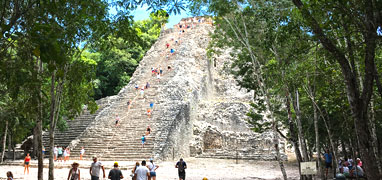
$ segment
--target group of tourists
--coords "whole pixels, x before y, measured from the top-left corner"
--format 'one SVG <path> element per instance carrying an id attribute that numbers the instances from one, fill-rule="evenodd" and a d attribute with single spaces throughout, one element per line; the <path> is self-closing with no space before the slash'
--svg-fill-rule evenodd
<path id="1" fill-rule="evenodd" d="M 61 146 L 55 146 L 54 149 L 54 161 L 62 162 L 64 159 L 64 162 L 68 161 L 70 157 L 70 148 L 68 147 L 65 148 Z"/>
<path id="2" fill-rule="evenodd" d="M 157 177 L 156 170 L 160 167 L 155 164 L 153 158 L 150 158 L 148 164 L 145 159 L 140 163 L 136 162 L 134 167 L 131 171 L 130 177 L 134 180 L 156 180 L 156 175 Z M 91 180 L 99 180 L 101 177 L 106 178 L 105 168 L 102 163 L 98 161 L 97 157 L 93 157 L 93 162 L 91 163 L 90 170 Z M 124 178 L 123 173 L 119 168 L 118 162 L 114 162 L 113 169 L 109 170 L 108 179 L 115 180 L 119 180 Z M 186 174 L 185 169 L 187 169 L 187 165 L 185 161 L 184 162 L 182 158 L 176 163 L 175 167 L 178 171 L 179 180 L 185 180 Z M 79 180 L 80 176 L 79 163 L 73 162 L 71 170 L 70 168 L 67 180 Z M 102 177 L 100 173 L 102 169 Z"/>
<path id="3" fill-rule="evenodd" d="M 362 162 L 359 157 L 357 158 L 355 163 L 351 157 L 346 157 L 344 158 L 339 160 L 338 163 L 338 172 L 340 172 L 336 174 L 336 179 L 345 179 L 349 177 L 364 177 L 364 171 L 362 167 Z M 328 169 L 331 168 L 332 168 L 332 164 L 333 160 L 332 155 L 329 151 L 330 150 L 326 150 L 326 151 L 324 154 L 325 163 L 326 173 L 326 177 L 328 177 Z"/>

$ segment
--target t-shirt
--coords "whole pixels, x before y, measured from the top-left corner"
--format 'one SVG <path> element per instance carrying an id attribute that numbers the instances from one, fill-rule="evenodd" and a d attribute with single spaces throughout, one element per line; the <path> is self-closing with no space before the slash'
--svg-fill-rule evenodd
<path id="1" fill-rule="evenodd" d="M 182 161 L 183 162 L 178 161 L 176 165 L 178 166 L 178 170 L 179 172 L 183 172 L 183 170 L 184 172 L 186 165 L 187 167 L 186 162 Z"/>
<path id="2" fill-rule="evenodd" d="M 63 152 L 62 153 L 62 148 L 58 148 L 58 154 L 62 154 Z"/>
<path id="3" fill-rule="evenodd" d="M 84 154 L 85 153 L 85 149 L 81 149 L 80 154 Z"/>
<path id="4" fill-rule="evenodd" d="M 111 177 L 111 180 L 120 180 L 120 178 L 122 174 L 121 170 L 117 169 L 119 168 L 115 168 L 111 170 L 110 171 L 108 176 Z"/>
<path id="5" fill-rule="evenodd" d="M 332 161 L 332 155 L 329 153 L 330 154 L 326 153 L 324 155 L 326 164 L 327 163 L 331 163 Z"/>
<path id="6" fill-rule="evenodd" d="M 149 167 L 150 172 L 155 172 L 154 169 L 155 171 L 156 165 L 153 163 L 149 162 L 148 165 L 148 169 Z"/>
<path id="7" fill-rule="evenodd" d="M 358 175 L 359 176 L 363 176 L 364 174 L 364 173 L 363 169 L 359 166 L 357 164 L 356 169 L 357 167 L 356 171 L 354 166 L 353 169 L 353 173 Z"/>
<path id="8" fill-rule="evenodd" d="M 92 170 L 91 175 L 94 176 L 99 177 L 100 171 L 102 165 L 101 162 L 96 161 L 98 162 L 93 162 L 91 165 Z"/>
<path id="9" fill-rule="evenodd" d="M 344 168 L 343 166 L 343 173 L 349 173 L 349 168 L 345 166 Z"/>
<path id="10" fill-rule="evenodd" d="M 137 176 L 136 180 L 147 180 L 147 174 L 149 171 L 149 169 L 145 166 L 140 166 L 136 169 L 135 174 L 137 174 Z"/>
<path id="11" fill-rule="evenodd" d="M 142 142 L 145 142 L 147 140 L 145 139 L 147 138 L 143 137 L 141 138 Z"/>

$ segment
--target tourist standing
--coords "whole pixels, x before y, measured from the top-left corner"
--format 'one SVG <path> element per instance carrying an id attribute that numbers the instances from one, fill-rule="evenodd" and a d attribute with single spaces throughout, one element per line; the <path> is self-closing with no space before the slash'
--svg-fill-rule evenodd
<path id="1" fill-rule="evenodd" d="M 84 147 L 81 147 L 80 154 L 80 160 L 83 160 L 83 156 L 85 155 L 85 151 Z"/>
<path id="2" fill-rule="evenodd" d="M 137 178 L 136 174 L 135 173 L 135 172 L 140 165 L 139 162 L 136 162 L 136 163 L 132 171 L 132 175 L 130 176 L 132 176 L 132 180 L 136 180 Z"/>
<path id="3" fill-rule="evenodd" d="M 114 168 L 111 170 L 109 172 L 108 178 L 112 180 L 119 180 L 124 178 L 122 172 L 118 167 L 118 162 L 115 162 L 114 164 Z"/>
<path id="4" fill-rule="evenodd" d="M 140 93 L 141 94 L 141 98 L 144 98 L 144 87 L 142 87 Z"/>
<path id="5" fill-rule="evenodd" d="M 42 146 L 42 155 L 43 159 L 45 155 L 45 151 L 46 151 L 44 146 Z"/>
<path id="6" fill-rule="evenodd" d="M 67 147 L 67 161 L 69 161 L 70 157 L 70 149 L 71 148 Z"/>
<path id="7" fill-rule="evenodd" d="M 95 155 L 93 158 L 93 163 L 91 165 L 90 170 L 91 180 L 99 180 L 100 171 L 102 168 L 103 174 L 103 178 L 107 177 L 105 176 L 105 172 L 104 167 L 99 161 L 98 163 L 97 158 Z"/>
<path id="8" fill-rule="evenodd" d="M 71 165 L 72 167 L 69 172 L 68 176 L 68 180 L 78 180 L 82 179 L 80 177 L 80 171 L 78 167 L 79 167 L 79 163 L 75 162 L 74 161 L 72 165 Z"/>
<path id="9" fill-rule="evenodd" d="M 160 73 L 157 73 L 157 77 L 159 83 L 160 81 Z"/>
<path id="10" fill-rule="evenodd" d="M 326 171 L 326 175 L 325 177 L 329 176 L 328 175 L 328 169 L 331 168 L 332 168 L 332 156 L 328 149 L 327 149 L 325 154 L 324 155 L 325 163 Z"/>
<path id="11" fill-rule="evenodd" d="M 118 127 L 119 125 L 120 119 L 117 113 L 116 117 L 115 126 Z"/>
<path id="12" fill-rule="evenodd" d="M 54 161 L 56 161 L 57 160 L 58 152 L 57 146 L 55 146 L 54 149 Z"/>
<path id="13" fill-rule="evenodd" d="M 148 180 L 156 180 L 156 172 L 155 172 L 159 167 L 158 165 L 154 164 L 153 159 L 154 158 L 150 158 L 150 161 L 147 166 L 150 172 L 150 177 L 149 175 Z"/>
<path id="14" fill-rule="evenodd" d="M 58 161 L 61 162 L 62 162 L 63 150 L 61 146 L 59 146 L 58 149 Z"/>
<path id="15" fill-rule="evenodd" d="M 183 158 L 180 158 L 180 161 L 177 162 L 175 168 L 178 168 L 178 172 L 179 180 L 185 180 L 186 174 L 185 169 L 187 169 L 187 166 L 185 161 L 183 161 Z"/>
<path id="16" fill-rule="evenodd" d="M 149 170 L 146 166 L 146 162 L 144 159 L 141 164 L 142 165 L 138 167 L 135 171 L 135 175 L 137 176 L 136 180 L 147 180 L 147 179 L 150 175 Z"/>
<path id="17" fill-rule="evenodd" d="M 6 174 L 7 176 L 7 180 L 13 180 L 14 176 L 13 178 L 13 173 L 10 171 L 9 170 Z"/>
<path id="18" fill-rule="evenodd" d="M 31 158 L 29 153 L 28 152 L 24 160 L 24 175 L 26 170 L 27 170 L 27 174 L 29 174 L 29 170 L 30 162 Z"/>
<path id="19" fill-rule="evenodd" d="M 144 134 L 141 139 L 142 147 L 143 149 L 144 147 L 145 142 L 146 144 L 146 138 Z"/>
<path id="20" fill-rule="evenodd" d="M 63 151 L 63 156 L 64 162 L 66 162 L 67 156 L 67 149 L 66 147 Z"/>
<path id="21" fill-rule="evenodd" d="M 150 86 L 149 82 L 147 82 L 145 87 L 147 90 Z"/>

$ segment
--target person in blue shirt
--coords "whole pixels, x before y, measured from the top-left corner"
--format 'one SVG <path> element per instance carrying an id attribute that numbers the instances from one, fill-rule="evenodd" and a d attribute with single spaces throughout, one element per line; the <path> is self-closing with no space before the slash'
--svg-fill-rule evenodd
<path id="1" fill-rule="evenodd" d="M 143 149 L 144 147 L 145 142 L 146 144 L 146 139 L 144 134 L 141 138 L 142 146 Z"/>
<path id="2" fill-rule="evenodd" d="M 328 169 L 331 168 L 332 168 L 332 155 L 327 148 L 325 155 L 324 153 L 324 157 L 325 161 L 326 173 L 326 178 L 328 175 Z"/>

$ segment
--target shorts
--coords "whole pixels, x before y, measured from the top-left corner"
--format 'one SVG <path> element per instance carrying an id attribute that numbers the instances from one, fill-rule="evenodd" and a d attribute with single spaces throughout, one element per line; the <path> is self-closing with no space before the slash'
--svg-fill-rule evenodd
<path id="1" fill-rule="evenodd" d="M 330 162 L 325 162 L 325 167 L 328 168 L 332 168 L 332 163 Z"/>
<path id="2" fill-rule="evenodd" d="M 145 141 L 142 141 L 142 144 L 145 144 Z"/>
<path id="3" fill-rule="evenodd" d="M 156 172 L 150 172 L 150 177 L 156 177 Z"/>
<path id="4" fill-rule="evenodd" d="M 185 172 L 185 171 L 180 172 L 182 171 L 178 171 L 178 175 L 180 179 L 185 180 L 186 175 Z"/>
<path id="5" fill-rule="evenodd" d="M 91 176 L 91 180 L 99 180 L 99 177 L 95 176 Z"/>
<path id="6" fill-rule="evenodd" d="M 30 162 L 25 162 L 25 165 L 29 165 Z"/>
<path id="7" fill-rule="evenodd" d="M 62 154 L 58 154 L 58 157 L 62 157 L 64 155 Z"/>
<path id="8" fill-rule="evenodd" d="M 115 124 L 118 124 L 120 122 L 117 120 L 116 119 Z"/>

